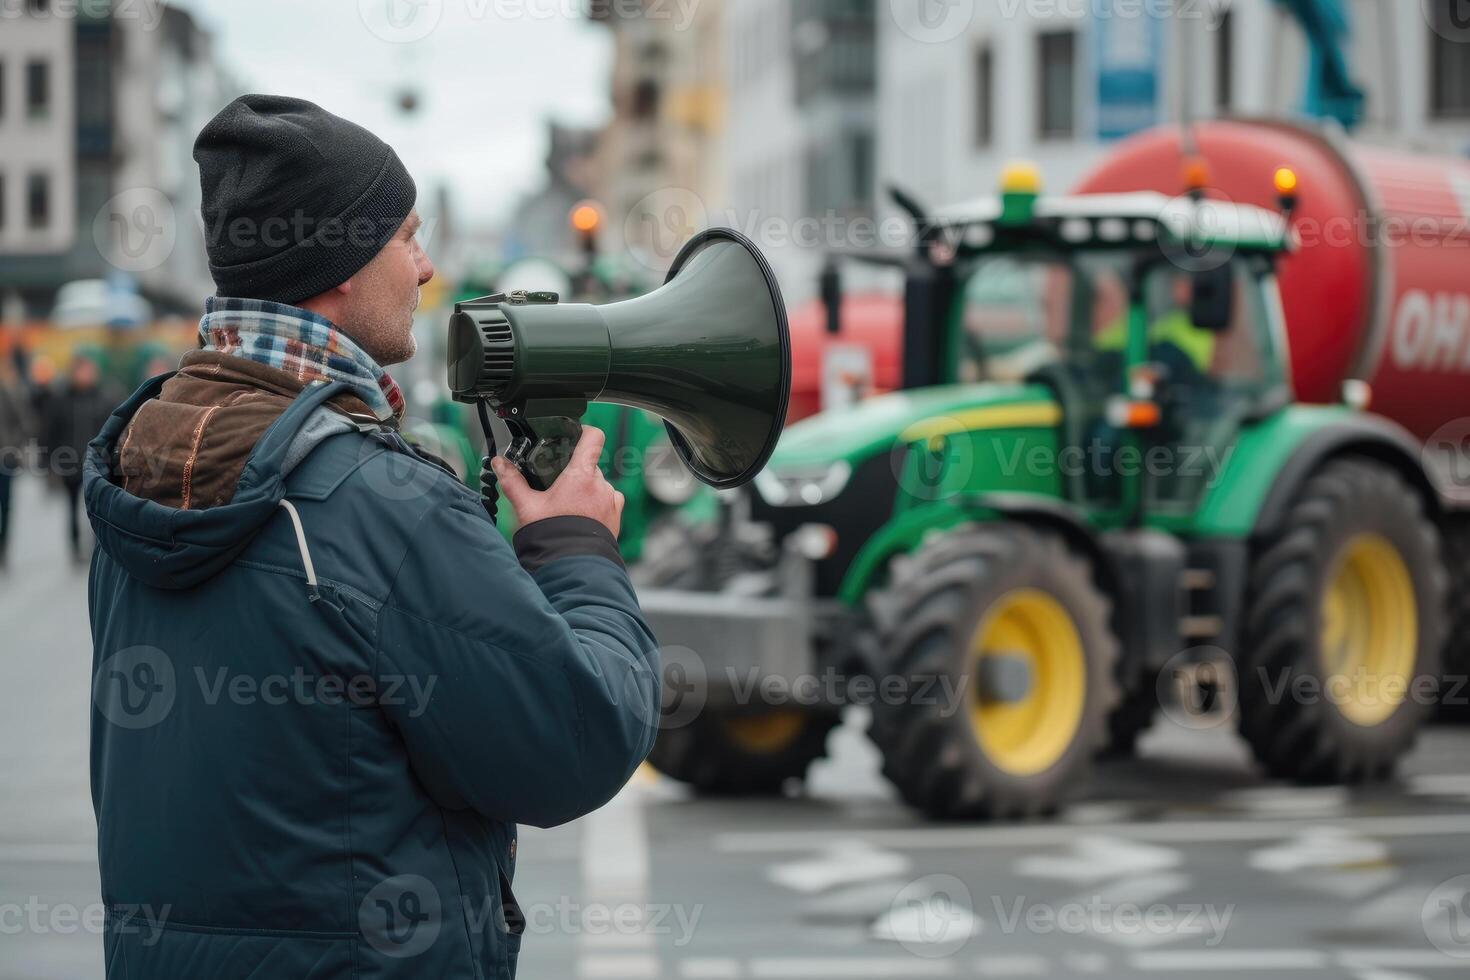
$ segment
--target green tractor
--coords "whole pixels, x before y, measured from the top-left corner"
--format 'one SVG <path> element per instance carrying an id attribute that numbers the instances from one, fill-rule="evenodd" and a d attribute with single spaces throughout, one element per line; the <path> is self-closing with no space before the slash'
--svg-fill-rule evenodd
<path id="1" fill-rule="evenodd" d="M 644 608 L 665 650 L 665 722 L 651 760 L 660 771 L 710 792 L 774 791 L 817 759 L 844 705 L 867 705 L 884 772 L 906 802 L 933 818 L 1023 818 L 1056 811 L 1106 746 L 1127 747 L 1150 724 L 1175 675 L 1217 679 L 1205 685 L 1233 702 L 1240 731 L 1268 775 L 1313 783 L 1382 778 L 1409 747 L 1430 708 L 1446 625 L 1446 582 L 1433 518 L 1443 503 L 1412 438 L 1395 424 L 1349 405 L 1304 405 L 1293 400 L 1276 269 L 1295 242 L 1288 215 L 1259 208 L 1150 193 L 1046 198 L 1033 171 L 1009 172 L 1002 195 L 929 217 L 903 198 L 921 231 L 905 266 L 905 389 L 791 425 L 752 492 L 729 503 L 727 548 L 743 550 L 742 571 L 716 590 L 644 592 Z"/>

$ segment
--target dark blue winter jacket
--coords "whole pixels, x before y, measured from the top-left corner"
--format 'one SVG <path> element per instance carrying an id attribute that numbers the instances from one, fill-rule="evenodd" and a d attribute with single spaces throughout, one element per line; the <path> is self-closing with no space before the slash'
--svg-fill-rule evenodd
<path id="1" fill-rule="evenodd" d="M 85 500 L 97 538 L 89 595 L 94 641 L 92 776 L 103 897 L 109 911 L 104 953 L 109 978 L 204 980 L 224 978 L 510 978 L 514 973 L 524 920 L 511 899 L 518 823 L 553 826 L 594 810 L 618 791 L 652 746 L 658 710 L 657 653 L 609 531 L 589 519 L 560 517 L 523 528 L 513 550 L 490 523 L 476 496 L 387 430 L 365 431 L 323 405 L 341 386 L 319 382 L 308 387 L 258 441 L 229 503 L 201 510 L 179 510 L 131 494 L 113 482 L 117 445 L 132 414 L 161 388 L 156 378 L 114 413 L 90 447 L 85 466 Z"/>

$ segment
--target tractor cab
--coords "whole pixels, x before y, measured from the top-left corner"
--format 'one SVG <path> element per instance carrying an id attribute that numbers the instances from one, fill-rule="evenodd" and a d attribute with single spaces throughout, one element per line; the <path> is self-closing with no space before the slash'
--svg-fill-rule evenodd
<path id="1" fill-rule="evenodd" d="M 1007 174 L 1003 195 L 939 212 L 931 220 L 922 246 L 924 258 L 942 272 L 927 278 L 931 291 L 945 295 L 909 305 L 936 310 L 928 325 L 910 319 L 909 328 L 938 338 L 909 348 L 930 361 L 914 365 L 907 378 L 918 387 L 936 383 L 1039 383 L 1051 390 L 1059 408 L 1058 494 L 1104 527 L 1186 520 L 1199 504 L 1211 460 L 1218 462 L 1245 423 L 1286 405 L 1291 398 L 1275 274 L 1276 258 L 1294 245 L 1288 222 L 1280 213 L 1188 195 L 1172 199 L 1156 193 L 1042 197 L 1034 174 L 1022 168 Z"/>

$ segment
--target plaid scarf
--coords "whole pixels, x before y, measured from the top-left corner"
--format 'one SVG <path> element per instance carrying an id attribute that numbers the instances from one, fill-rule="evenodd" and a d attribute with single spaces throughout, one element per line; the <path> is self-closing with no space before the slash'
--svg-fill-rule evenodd
<path id="1" fill-rule="evenodd" d="M 373 359 L 327 319 L 297 307 L 262 300 L 209 297 L 199 327 L 200 345 L 206 349 L 232 354 L 285 371 L 303 381 L 325 380 L 343 382 L 369 407 L 380 421 L 401 420 L 406 403 L 398 384 Z"/>

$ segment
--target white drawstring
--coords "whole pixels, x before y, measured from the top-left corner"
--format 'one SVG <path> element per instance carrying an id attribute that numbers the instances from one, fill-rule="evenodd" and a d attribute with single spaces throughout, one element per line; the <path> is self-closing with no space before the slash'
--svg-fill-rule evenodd
<path id="1" fill-rule="evenodd" d="M 307 580 L 309 595 L 314 602 L 318 597 L 317 580 L 312 559 L 307 543 L 302 523 L 297 510 L 290 500 L 282 499 L 280 504 L 287 512 L 293 525 Z"/>

